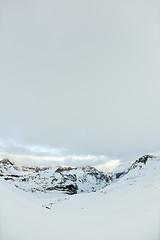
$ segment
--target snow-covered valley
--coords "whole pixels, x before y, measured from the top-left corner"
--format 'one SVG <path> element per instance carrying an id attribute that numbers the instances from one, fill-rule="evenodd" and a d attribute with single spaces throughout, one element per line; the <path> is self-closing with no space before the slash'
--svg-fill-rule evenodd
<path id="1" fill-rule="evenodd" d="M 78 168 L 23 168 L 19 169 L 7 159 L 0 161 L 0 240 L 57 239 L 81 239 L 92 240 L 102 238 L 114 240 L 116 239 L 131 240 L 160 240 L 160 158 L 147 155 L 129 164 L 124 164 L 120 166 L 111 173 L 105 174 L 92 167 Z"/>

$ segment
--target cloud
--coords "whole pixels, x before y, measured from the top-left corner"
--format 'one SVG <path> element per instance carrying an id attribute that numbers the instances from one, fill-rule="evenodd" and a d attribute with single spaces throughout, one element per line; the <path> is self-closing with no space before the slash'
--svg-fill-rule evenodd
<path id="1" fill-rule="evenodd" d="M 71 167 L 80 166 L 89 166 L 87 165 L 93 166 L 102 171 L 108 172 L 112 170 L 117 167 L 120 161 L 121 160 L 109 160 L 106 156 L 102 155 L 69 155 L 65 154 L 66 150 L 64 149 L 56 149 L 45 146 L 32 145 L 28 146 L 23 145 L 15 142 L 12 140 L 5 142 L 0 139 L 0 159 L 7 158 L 8 158 L 17 165 L 20 166 L 73 166 Z"/>
<path id="2" fill-rule="evenodd" d="M 119 166 L 120 166 L 120 160 L 118 159 L 113 159 L 115 160 L 110 160 L 105 163 L 98 165 L 95 167 L 99 170 L 107 173 L 109 172 L 112 172 L 114 170 Z"/>

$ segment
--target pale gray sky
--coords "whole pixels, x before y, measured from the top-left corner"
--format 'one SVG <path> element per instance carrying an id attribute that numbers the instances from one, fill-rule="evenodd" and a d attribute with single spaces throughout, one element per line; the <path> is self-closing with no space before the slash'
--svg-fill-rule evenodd
<path id="1" fill-rule="evenodd" d="M 0 0 L 0 129 L 1 149 L 13 153 L 21 153 L 30 147 L 31 151 L 38 146 L 36 151 L 42 153 L 41 148 L 46 150 L 47 154 L 56 154 L 53 150 L 63 152 L 63 155 L 104 155 L 110 158 L 126 159 L 147 153 L 160 151 L 160 9 L 160 2 L 156 0 L 45 0 Z"/>

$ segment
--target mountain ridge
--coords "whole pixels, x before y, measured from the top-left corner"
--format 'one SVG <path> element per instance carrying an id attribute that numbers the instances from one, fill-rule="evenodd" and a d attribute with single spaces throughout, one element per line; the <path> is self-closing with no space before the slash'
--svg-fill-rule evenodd
<path id="1" fill-rule="evenodd" d="M 108 174 L 98 170 L 94 167 L 90 166 L 82 167 L 64 167 L 60 166 L 56 167 L 29 167 L 23 166 L 20 168 L 18 167 L 8 159 L 2 159 L 0 162 L 0 176 L 3 180 L 8 182 L 18 188 L 24 191 L 29 192 L 39 192 L 47 194 L 48 192 L 59 191 L 71 195 L 84 192 L 94 192 L 102 189 L 116 180 L 126 175 L 131 171 L 137 168 L 140 170 L 146 165 L 148 161 L 152 159 L 156 159 L 156 157 L 151 155 L 144 155 L 137 160 L 133 162 L 127 170 L 116 171 L 112 173 Z"/>

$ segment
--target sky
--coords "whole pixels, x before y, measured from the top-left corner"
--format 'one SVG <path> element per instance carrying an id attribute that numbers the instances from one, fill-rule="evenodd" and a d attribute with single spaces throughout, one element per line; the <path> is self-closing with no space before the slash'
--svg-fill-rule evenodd
<path id="1" fill-rule="evenodd" d="M 111 159 L 119 159 L 124 160 L 133 159 L 144 154 L 160 152 L 160 69 L 159 65 L 160 59 L 160 2 L 155 0 L 46 0 L 0 0 L 0 152 L 11 154 L 15 157 L 23 155 L 26 159 L 39 157 L 55 159 L 62 158 L 69 164 L 72 162 L 77 163 L 83 159 L 83 163 L 91 163 L 95 161 L 100 164 Z"/>

